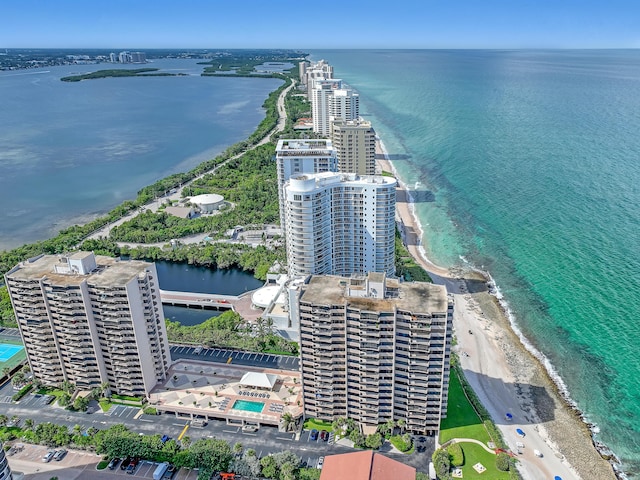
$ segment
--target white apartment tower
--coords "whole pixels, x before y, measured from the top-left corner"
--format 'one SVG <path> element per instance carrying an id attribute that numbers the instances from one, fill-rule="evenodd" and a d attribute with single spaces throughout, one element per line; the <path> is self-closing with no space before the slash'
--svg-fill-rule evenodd
<path id="1" fill-rule="evenodd" d="M 331 135 L 332 141 L 337 153 L 338 161 L 338 169 L 340 172 L 361 174 L 362 175 L 375 175 L 375 132 L 370 122 L 362 120 L 351 120 L 347 121 L 339 119 L 332 122 L 332 131 Z"/>
<path id="2" fill-rule="evenodd" d="M 330 140 L 320 139 L 289 140 L 285 139 L 278 141 L 276 148 L 276 159 L 281 227 L 284 233 L 286 228 L 283 187 L 290 178 L 295 175 L 337 171 L 337 156 Z"/>
<path id="3" fill-rule="evenodd" d="M 329 112 L 330 120 L 344 120 L 348 121 L 357 120 L 359 117 L 359 95 L 350 89 L 341 88 L 334 90 L 332 95 L 329 99 Z"/>
<path id="4" fill-rule="evenodd" d="M 438 431 L 441 418 L 446 417 L 452 332 L 453 301 L 448 295 L 444 286 L 418 282 L 399 282 L 379 273 L 358 277 L 312 276 L 302 288 L 298 298 L 300 322 L 301 367 L 305 415 L 329 421 L 346 416 L 365 426 L 375 427 L 389 420 L 405 420 L 407 430 L 417 434 L 430 434 Z"/>
<path id="5" fill-rule="evenodd" d="M 321 135 L 330 136 L 330 118 L 331 114 L 330 105 L 330 100 L 333 95 L 334 91 L 342 88 L 342 81 L 339 79 L 314 80 L 314 85 L 311 91 L 311 97 L 313 124 L 313 132 Z"/>
<path id="6" fill-rule="evenodd" d="M 285 220 L 285 231 L 289 271 L 291 275 L 329 274 L 338 275 L 348 275 L 356 273 L 378 272 L 395 275 L 395 224 L 396 180 L 391 177 L 328 173 L 292 176 L 283 188 Z"/>
<path id="7" fill-rule="evenodd" d="M 314 86 L 314 82 L 317 80 L 328 79 L 333 79 L 333 67 L 322 59 L 318 62 L 310 65 L 305 69 L 305 74 L 306 80 L 302 83 L 305 83 L 307 87 L 307 92 L 308 98 L 311 98 L 311 93 Z"/>
<path id="8" fill-rule="evenodd" d="M 171 360 L 155 264 L 139 261 L 121 261 L 109 257 L 97 256 L 90 252 L 78 252 L 69 256 L 43 255 L 23 262 L 5 274 L 5 280 L 25 347 L 28 361 L 34 376 L 45 385 L 56 386 L 66 380 L 75 384 L 78 389 L 87 390 L 107 382 L 114 393 L 138 396 L 147 395 L 158 382 L 165 379 Z"/>

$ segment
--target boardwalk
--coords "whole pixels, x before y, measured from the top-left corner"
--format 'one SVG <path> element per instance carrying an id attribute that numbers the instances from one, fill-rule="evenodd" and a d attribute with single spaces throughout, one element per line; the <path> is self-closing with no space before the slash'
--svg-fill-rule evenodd
<path id="1" fill-rule="evenodd" d="M 231 309 L 239 314 L 243 318 L 248 321 L 254 321 L 261 317 L 263 309 L 253 306 L 251 299 L 252 291 L 244 293 L 239 296 L 186 292 L 170 291 L 160 290 L 161 300 L 163 304 L 206 309 Z"/>

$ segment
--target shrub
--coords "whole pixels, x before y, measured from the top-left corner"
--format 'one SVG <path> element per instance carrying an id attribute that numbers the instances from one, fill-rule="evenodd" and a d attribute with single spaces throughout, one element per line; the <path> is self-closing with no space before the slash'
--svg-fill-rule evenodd
<path id="1" fill-rule="evenodd" d="M 464 463 L 464 455 L 463 451 L 461 447 L 458 443 L 453 443 L 446 448 L 450 456 L 450 463 L 455 467 L 461 467 Z"/>
<path id="2" fill-rule="evenodd" d="M 441 448 L 436 450 L 432 456 L 432 459 L 438 478 L 447 478 L 449 475 L 450 466 L 450 462 L 449 453 Z"/>
<path id="3" fill-rule="evenodd" d="M 12 400 L 14 401 L 18 401 L 26 395 L 33 388 L 33 384 L 28 384 L 21 388 L 17 393 L 13 395 Z"/>
<path id="4" fill-rule="evenodd" d="M 508 471 L 510 466 L 509 457 L 506 453 L 499 453 L 496 457 L 495 464 L 497 469 L 504 472 Z"/>
<path id="5" fill-rule="evenodd" d="M 404 435 L 396 435 L 389 438 L 392 445 L 402 452 L 406 452 L 411 449 L 412 445 L 410 436 Z"/>
<path id="6" fill-rule="evenodd" d="M 158 415 L 158 412 L 156 408 L 154 407 L 146 407 L 143 409 L 143 413 L 149 415 Z"/>

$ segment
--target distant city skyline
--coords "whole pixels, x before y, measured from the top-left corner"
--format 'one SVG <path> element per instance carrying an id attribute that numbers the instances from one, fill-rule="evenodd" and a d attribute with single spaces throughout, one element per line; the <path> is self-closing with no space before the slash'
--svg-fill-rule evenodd
<path id="1" fill-rule="evenodd" d="M 319 6 L 312 2 L 246 0 L 239 2 L 223 2 L 207 0 L 189 0 L 182 2 L 159 0 L 92 2 L 69 0 L 46 2 L 39 0 L 10 0 L 2 6 L 3 25 L 0 34 L 0 48 L 103 48 L 126 49 L 161 48 L 284 48 L 306 49 L 359 48 L 640 48 L 640 4 L 629 0 L 602 2 L 587 0 L 492 1 L 454 0 L 446 2 L 433 0 L 388 2 L 355 0 Z M 322 28 L 322 22 L 327 22 L 327 28 Z"/>

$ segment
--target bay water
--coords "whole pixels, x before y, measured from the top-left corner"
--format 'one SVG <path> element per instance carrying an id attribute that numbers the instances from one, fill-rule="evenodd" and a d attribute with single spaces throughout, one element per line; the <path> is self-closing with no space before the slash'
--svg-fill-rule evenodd
<path id="1" fill-rule="evenodd" d="M 0 222 L 0 251 L 55 235 L 61 229 L 75 223 L 83 223 L 136 196 L 138 190 L 172 173 L 186 171 L 221 152 L 227 147 L 247 137 L 264 117 L 263 101 L 282 83 L 279 79 L 259 78 L 200 77 L 204 66 L 188 59 L 160 59 L 146 65 L 80 65 L 0 72 Z M 112 68 L 135 68 L 150 67 L 184 76 L 132 78 L 109 78 L 63 83 L 60 77 Z"/>
<path id="2" fill-rule="evenodd" d="M 413 190 L 416 213 L 422 223 L 427 257 L 445 266 L 472 265 L 491 273 L 523 334 L 545 357 L 578 406 L 595 426 L 595 438 L 613 449 L 629 478 L 640 478 L 640 356 L 637 349 L 640 322 L 640 50 L 571 51 L 505 51 L 459 50 L 351 51 L 313 51 L 312 60 L 325 59 L 335 67 L 335 74 L 360 92 L 362 116 L 373 122 L 402 180 Z"/>

